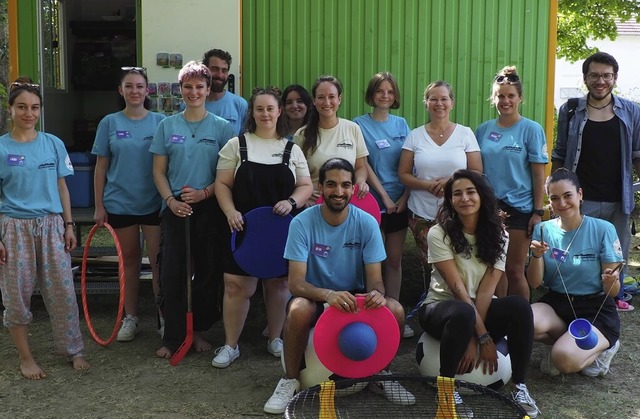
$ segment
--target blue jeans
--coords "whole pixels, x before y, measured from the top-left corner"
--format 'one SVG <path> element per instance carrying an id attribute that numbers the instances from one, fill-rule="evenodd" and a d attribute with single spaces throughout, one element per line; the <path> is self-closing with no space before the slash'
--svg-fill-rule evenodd
<path id="1" fill-rule="evenodd" d="M 582 212 L 586 215 L 605 220 L 613 224 L 621 244 L 624 260 L 628 263 L 629 259 L 629 255 L 631 236 L 629 224 L 630 220 L 630 215 L 624 213 L 621 202 L 600 202 L 584 200 L 582 206 Z M 620 274 L 620 290 L 616 299 L 622 298 L 623 294 L 623 281 L 627 271 L 626 264 Z"/>

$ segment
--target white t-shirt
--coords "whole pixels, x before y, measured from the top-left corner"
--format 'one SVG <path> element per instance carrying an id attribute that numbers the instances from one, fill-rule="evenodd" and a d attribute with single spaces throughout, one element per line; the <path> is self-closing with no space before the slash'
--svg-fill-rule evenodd
<path id="1" fill-rule="evenodd" d="M 264 139 L 252 133 L 244 133 L 247 145 L 247 156 L 249 161 L 262 164 L 271 165 L 281 163 L 283 158 L 283 153 L 288 142 L 287 138 L 273 139 Z M 235 169 L 234 174 L 240 166 L 241 162 L 238 137 L 233 137 L 220 151 L 217 169 Z M 300 148 L 294 144 L 291 153 L 289 164 L 289 168 L 292 172 L 295 180 L 299 177 L 310 176 L 306 160 Z"/>
<path id="2" fill-rule="evenodd" d="M 343 158 L 351 163 L 355 167 L 355 163 L 358 158 L 365 157 L 369 155 L 360 127 L 355 123 L 345 119 L 339 118 L 338 123 L 335 127 L 328 129 L 319 128 L 318 148 L 310 154 L 307 159 L 312 182 L 315 190 L 319 180 L 319 169 L 326 161 L 332 158 Z M 295 133 L 293 140 L 297 145 L 301 147 L 304 140 L 304 132 L 306 125 Z"/>
<path id="3" fill-rule="evenodd" d="M 444 144 L 440 145 L 434 142 L 428 134 L 424 126 L 413 129 L 405 141 L 403 148 L 414 153 L 414 175 L 418 178 L 424 180 L 430 180 L 441 177 L 451 176 L 457 169 L 467 169 L 467 153 L 480 151 L 474 132 L 470 128 L 457 123 L 454 131 Z M 421 217 L 432 220 L 436 218 L 438 208 L 442 201 L 427 191 L 411 189 L 407 206 L 412 212 Z"/>
<path id="4" fill-rule="evenodd" d="M 487 269 L 487 265 L 476 257 L 476 240 L 475 235 L 463 234 L 472 247 L 471 254 L 468 258 L 461 254 L 457 254 L 451 245 L 449 236 L 445 240 L 445 230 L 438 224 L 429 230 L 427 237 L 428 243 L 428 261 L 432 266 L 431 280 L 429 289 L 426 300 L 422 304 L 427 304 L 438 301 L 444 301 L 456 299 L 446 283 L 444 279 L 436 268 L 434 263 L 450 260 L 454 260 L 459 273 L 470 298 L 475 299 L 478 288 Z M 508 236 L 507 236 L 500 259 L 494 264 L 494 268 L 503 272 L 505 268 L 506 253 L 508 248 Z"/>

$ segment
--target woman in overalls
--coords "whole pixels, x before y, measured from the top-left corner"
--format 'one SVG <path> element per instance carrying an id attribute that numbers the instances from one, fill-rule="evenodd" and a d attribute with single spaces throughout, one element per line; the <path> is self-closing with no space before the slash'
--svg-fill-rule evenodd
<path id="1" fill-rule="evenodd" d="M 230 230 L 242 231 L 244 222 L 242 215 L 255 208 L 263 206 L 273 206 L 274 213 L 283 216 L 294 212 L 308 200 L 313 190 L 306 159 L 299 147 L 285 138 L 287 133 L 285 120 L 280 117 L 282 109 L 279 105 L 280 91 L 273 88 L 255 89 L 249 103 L 250 112 L 245 125 L 245 134 L 230 140 L 220 152 L 215 187 L 215 192 L 221 207 L 227 218 Z M 225 332 L 225 345 L 217 349 L 211 365 L 224 369 L 240 356 L 238 340 L 244 326 L 250 305 L 250 298 L 255 292 L 259 279 L 248 274 L 237 265 L 229 249 L 224 276 L 225 289 L 223 303 L 223 317 Z M 285 308 L 289 295 L 286 277 L 268 279 L 264 283 L 269 339 L 266 349 L 276 357 L 280 357 L 282 346 L 281 334 L 285 318 Z"/>

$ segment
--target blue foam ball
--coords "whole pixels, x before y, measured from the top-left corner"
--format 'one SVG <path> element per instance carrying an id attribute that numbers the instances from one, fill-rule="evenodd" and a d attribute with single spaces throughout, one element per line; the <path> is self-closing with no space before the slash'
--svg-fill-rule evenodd
<path id="1" fill-rule="evenodd" d="M 344 356 L 354 361 L 362 361 L 368 358 L 375 352 L 377 344 L 377 337 L 374 330 L 368 324 L 361 322 L 353 322 L 344 327 L 339 334 L 338 339 L 338 343 L 341 351 Z"/>

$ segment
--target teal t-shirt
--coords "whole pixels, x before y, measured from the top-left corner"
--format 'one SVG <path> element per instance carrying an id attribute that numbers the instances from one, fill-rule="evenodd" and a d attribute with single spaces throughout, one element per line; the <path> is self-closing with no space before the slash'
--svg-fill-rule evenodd
<path id="1" fill-rule="evenodd" d="M 549 249 L 544 255 L 544 266 L 543 281 L 552 291 L 564 294 L 567 292 L 572 295 L 589 295 L 603 291 L 601 276 L 601 263 L 614 263 L 623 261 L 621 245 L 613 225 L 607 221 L 585 215 L 581 228 L 570 231 L 563 231 L 558 224 L 558 219 L 554 219 L 537 224 L 534 228 L 532 239 L 540 241 L 540 227 L 544 227 L 543 239 L 549 245 Z"/>
<path id="2" fill-rule="evenodd" d="M 371 215 L 350 204 L 349 213 L 345 221 L 338 226 L 331 226 L 322 218 L 321 205 L 316 205 L 305 210 L 295 217 L 290 224 L 284 257 L 289 260 L 307 263 L 306 281 L 316 286 L 336 290 L 352 291 L 365 288 L 364 265 L 383 261 L 387 258 L 377 222 Z"/>
<path id="3" fill-rule="evenodd" d="M 394 115 L 388 115 L 388 119 L 383 122 L 376 121 L 368 114 L 356 117 L 353 121 L 359 125 L 363 134 L 367 149 L 370 153 L 367 157 L 369 164 L 377 176 L 386 192 L 393 201 L 397 201 L 404 192 L 404 187 L 400 182 L 398 176 L 398 166 L 403 144 L 410 131 L 405 119 Z M 381 208 L 384 208 L 382 200 L 377 192 L 371 187 L 371 192 L 377 200 Z"/>
<path id="4" fill-rule="evenodd" d="M 224 95 L 221 99 L 215 101 L 205 100 L 205 107 L 207 111 L 226 120 L 232 124 L 234 131 L 234 137 L 245 131 L 243 129 L 248 109 L 248 103 L 244 98 L 233 93 L 226 91 Z M 185 105 L 183 101 L 180 108 L 181 111 L 185 109 Z"/>
<path id="5" fill-rule="evenodd" d="M 233 127 L 229 122 L 209 112 L 204 120 L 196 122 L 186 122 L 182 112 L 166 118 L 161 121 L 155 134 L 150 149 L 153 154 L 168 156 L 167 176 L 173 195 L 177 197 L 184 186 L 189 186 L 196 189 L 202 189 L 215 181 L 219 150 L 234 136 Z"/>
<path id="6" fill-rule="evenodd" d="M 104 116 L 98 126 L 92 154 L 109 159 L 103 196 L 103 205 L 108 213 L 124 215 L 145 215 L 160 210 L 162 200 L 153 181 L 152 171 L 153 167 L 153 155 L 148 151 L 157 128 L 164 115 L 150 111 L 142 120 L 131 120 L 121 111 Z"/>
<path id="7" fill-rule="evenodd" d="M 499 127 L 496 120 L 486 121 L 477 128 L 476 136 L 481 152 L 484 173 L 487 177 L 497 198 L 519 211 L 525 213 L 533 212 L 533 182 L 530 163 L 548 163 L 546 139 L 543 128 L 536 122 L 523 117 L 515 124 L 508 128 Z"/>
<path id="8" fill-rule="evenodd" d="M 51 214 L 59 214 L 63 212 L 57 183 L 58 179 L 75 173 L 64 144 L 60 139 L 53 135 L 42 132 L 38 132 L 34 141 L 28 142 L 16 142 L 8 133 L 0 137 L 0 197 L 2 201 L 0 208 L 1 213 L 13 218 L 31 219 Z"/>

